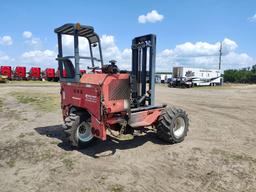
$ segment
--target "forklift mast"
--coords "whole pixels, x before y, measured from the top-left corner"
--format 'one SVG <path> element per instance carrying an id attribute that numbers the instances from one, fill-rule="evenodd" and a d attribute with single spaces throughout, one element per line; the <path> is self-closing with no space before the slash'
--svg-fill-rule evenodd
<path id="1" fill-rule="evenodd" d="M 155 72 L 156 50 L 156 35 L 151 34 L 147 35 L 134 38 L 132 42 L 132 59 L 131 86 L 132 100 L 131 107 L 152 106 L 155 104 Z M 149 85 L 147 91 L 147 76 L 149 76 Z"/>

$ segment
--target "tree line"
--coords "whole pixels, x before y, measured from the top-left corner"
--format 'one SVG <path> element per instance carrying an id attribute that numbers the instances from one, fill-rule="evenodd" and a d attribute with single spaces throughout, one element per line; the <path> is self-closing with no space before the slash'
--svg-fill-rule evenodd
<path id="1" fill-rule="evenodd" d="M 236 70 L 234 69 L 225 70 L 224 73 L 224 80 L 225 82 L 240 83 L 256 83 L 256 64 L 249 68 L 245 68 Z"/>

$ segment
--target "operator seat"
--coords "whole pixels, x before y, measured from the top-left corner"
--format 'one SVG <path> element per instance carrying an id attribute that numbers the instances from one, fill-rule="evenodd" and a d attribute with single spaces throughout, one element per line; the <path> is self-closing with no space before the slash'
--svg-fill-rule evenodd
<path id="1" fill-rule="evenodd" d="M 63 66 L 66 71 L 67 75 L 66 77 L 69 78 L 74 78 L 75 76 L 75 69 L 73 64 L 71 60 L 67 58 L 63 58 L 62 60 Z"/>

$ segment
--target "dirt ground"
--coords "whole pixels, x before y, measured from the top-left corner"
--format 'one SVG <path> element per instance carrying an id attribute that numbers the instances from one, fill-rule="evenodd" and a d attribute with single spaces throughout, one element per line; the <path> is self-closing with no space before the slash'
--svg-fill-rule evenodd
<path id="1" fill-rule="evenodd" d="M 13 83 L 8 85 L 0 84 L 0 192 L 58 191 L 93 192 L 104 191 L 121 192 L 125 191 L 138 192 L 148 191 L 153 192 L 188 192 L 195 191 L 200 192 L 241 191 L 256 192 L 256 85 L 230 85 L 222 87 L 183 89 L 168 88 L 162 85 L 157 85 L 156 90 L 157 103 L 165 103 L 183 108 L 189 113 L 190 123 L 190 130 L 184 142 L 172 146 L 159 141 L 154 133 L 138 136 L 129 141 L 119 141 L 109 138 L 104 142 L 99 142 L 94 146 L 80 151 L 71 149 L 65 140 L 61 127 L 62 121 L 61 112 L 59 108 L 59 85 L 54 83 Z"/>

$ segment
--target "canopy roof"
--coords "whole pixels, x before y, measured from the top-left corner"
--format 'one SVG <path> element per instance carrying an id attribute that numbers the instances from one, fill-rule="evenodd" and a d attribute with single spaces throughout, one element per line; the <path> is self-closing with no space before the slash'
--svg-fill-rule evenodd
<path id="1" fill-rule="evenodd" d="M 77 24 L 67 23 L 69 24 L 64 24 L 64 25 L 55 29 L 55 33 L 69 35 L 74 35 L 74 31 L 77 30 L 78 30 L 78 36 L 84 37 L 87 38 L 90 43 L 95 43 L 99 42 L 99 38 L 97 34 L 94 32 L 94 28 L 91 26 L 89 26 Z"/>

